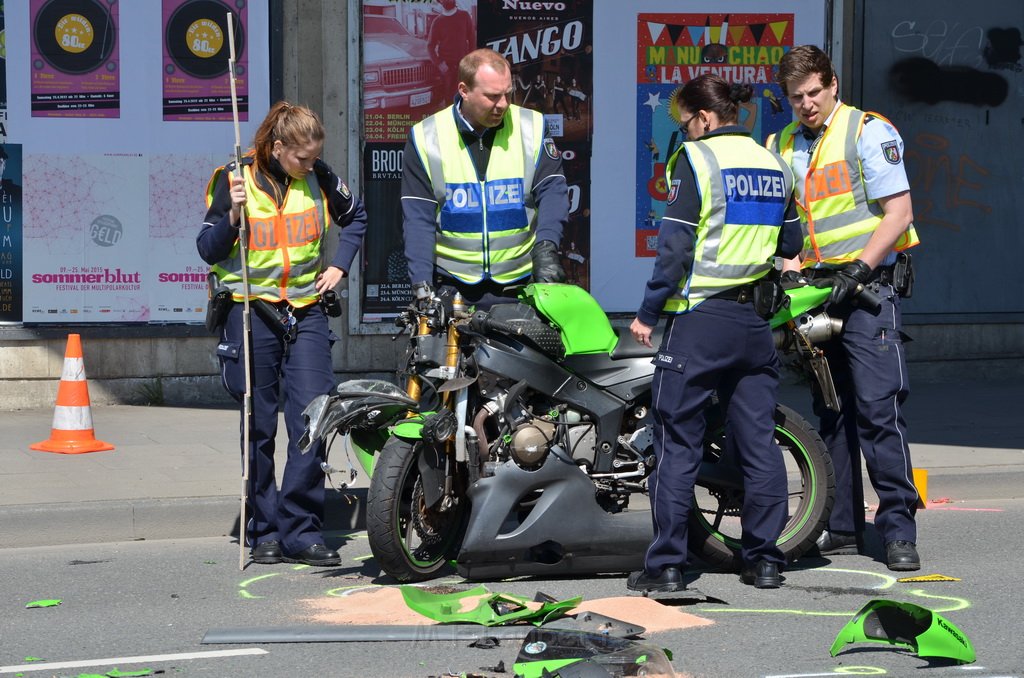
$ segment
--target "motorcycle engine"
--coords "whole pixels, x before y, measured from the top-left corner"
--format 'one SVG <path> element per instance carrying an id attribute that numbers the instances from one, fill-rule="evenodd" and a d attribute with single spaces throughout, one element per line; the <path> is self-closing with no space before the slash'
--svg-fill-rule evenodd
<path id="1" fill-rule="evenodd" d="M 510 453 L 515 462 L 522 467 L 528 469 L 537 467 L 541 464 L 549 451 L 554 438 L 556 427 L 552 422 L 537 418 L 531 418 L 517 427 L 512 434 L 509 446 Z"/>

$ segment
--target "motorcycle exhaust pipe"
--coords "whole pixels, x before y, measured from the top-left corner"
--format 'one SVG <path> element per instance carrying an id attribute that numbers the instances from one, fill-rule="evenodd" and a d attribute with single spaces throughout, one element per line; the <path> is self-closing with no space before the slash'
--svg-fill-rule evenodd
<path id="1" fill-rule="evenodd" d="M 827 313 L 822 312 L 816 315 L 803 314 L 794 319 L 797 330 L 812 344 L 822 343 L 838 335 L 843 327 L 843 320 L 830 317 Z"/>

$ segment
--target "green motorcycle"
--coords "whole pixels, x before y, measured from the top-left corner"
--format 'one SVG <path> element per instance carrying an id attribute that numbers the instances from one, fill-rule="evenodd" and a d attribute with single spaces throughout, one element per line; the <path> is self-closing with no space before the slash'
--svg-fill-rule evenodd
<path id="1" fill-rule="evenodd" d="M 471 314 L 457 299 L 437 299 L 405 309 L 396 322 L 410 333 L 409 351 L 397 385 L 377 380 L 347 381 L 307 406 L 304 446 L 342 434 L 346 448 L 371 476 L 367 502 L 367 528 L 371 549 L 382 570 L 401 582 L 431 579 L 451 565 L 471 580 L 526 575 L 556 576 L 637 570 L 653 533 L 646 481 L 654 466 L 651 391 L 654 351 L 635 342 L 626 328 L 615 328 L 593 297 L 576 285 L 531 284 L 522 290 L 518 301 Z M 690 525 L 691 551 L 713 566 L 738 570 L 743 482 L 717 400 L 708 401 L 705 448 Z M 775 440 L 784 453 L 789 483 L 789 519 L 778 542 L 790 561 L 808 551 L 823 528 L 833 504 L 834 477 L 827 449 L 814 429 L 792 409 L 778 404 L 775 413 Z M 839 330 L 839 324 L 820 311 L 831 290 L 809 286 L 788 290 L 789 304 L 771 320 L 780 349 L 794 354 L 815 373 L 824 392 L 833 392 L 825 360 L 815 345 Z"/>

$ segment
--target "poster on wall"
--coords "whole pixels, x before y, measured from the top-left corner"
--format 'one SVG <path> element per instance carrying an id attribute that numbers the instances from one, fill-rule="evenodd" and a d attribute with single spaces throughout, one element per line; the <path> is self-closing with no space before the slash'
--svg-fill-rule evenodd
<path id="1" fill-rule="evenodd" d="M 7 85 L 6 62 L 6 43 L 5 22 L 3 0 L 0 0 L 0 143 L 5 142 L 7 133 Z"/>
<path id="2" fill-rule="evenodd" d="M 723 0 L 713 3 L 695 1 L 641 0 L 631 3 L 614 4 L 594 16 L 594 72 L 599 75 L 593 90 L 599 103 L 593 142 L 592 212 L 597 215 L 593 228 L 591 292 L 608 312 L 634 312 L 642 299 L 644 285 L 651 274 L 660 224 L 669 193 L 664 168 L 685 139 L 674 97 L 689 80 L 703 73 L 716 73 L 729 82 L 752 84 L 754 98 L 742 106 L 739 120 L 759 143 L 792 120 L 792 110 L 774 79 L 778 61 L 793 45 L 808 43 L 823 46 L 826 21 L 825 4 L 814 0 L 779 0 L 768 14 L 762 10 L 763 4 L 749 0 Z M 623 40 L 624 26 L 629 26 L 633 40 Z"/>
<path id="3" fill-rule="evenodd" d="M 240 120 L 248 120 L 248 96 L 247 3 L 236 0 L 228 4 L 219 0 L 162 0 L 163 73 L 163 114 L 165 120 L 233 120 L 233 114 L 229 74 L 231 47 L 227 14 L 232 14 L 230 32 L 234 37 L 236 90 Z"/>
<path id="4" fill-rule="evenodd" d="M 729 82 L 741 82 L 754 86 L 754 98 L 740 106 L 739 123 L 747 128 L 755 139 L 761 140 L 791 122 L 791 112 L 779 85 L 774 82 L 775 68 L 783 54 L 793 45 L 794 14 L 660 14 L 640 13 L 637 18 L 637 143 L 636 166 L 637 175 L 635 256 L 655 257 L 658 231 L 668 196 L 668 183 L 665 176 L 666 163 L 686 137 L 680 128 L 680 111 L 674 98 L 685 84 L 698 75 L 709 73 L 719 75 Z"/>
<path id="5" fill-rule="evenodd" d="M 363 249 L 365 262 L 362 274 L 361 322 L 372 323 L 393 318 L 411 299 L 410 284 L 404 250 L 400 201 L 403 151 L 411 126 L 451 104 L 456 94 L 457 64 L 460 57 L 476 47 L 477 0 L 446 0 L 437 3 L 412 0 L 365 0 L 363 4 L 364 51 L 363 56 L 364 145 L 363 156 L 363 196 L 369 221 Z"/>
<path id="6" fill-rule="evenodd" d="M 31 0 L 31 110 L 34 117 L 119 118 L 121 105 L 118 4 L 99 0 Z"/>
<path id="7" fill-rule="evenodd" d="M 504 55 L 513 68 L 513 103 L 544 112 L 548 136 L 554 140 L 560 153 L 569 190 L 570 216 L 560 248 L 568 281 L 589 288 L 590 280 L 590 157 L 593 122 L 593 56 L 592 0 L 573 0 L 555 3 L 511 3 L 504 0 L 479 0 L 479 16 L 478 43 Z"/>
<path id="8" fill-rule="evenodd" d="M 22 302 L 22 152 L 20 144 L 0 144 L 0 323 L 21 322 L 23 309 Z"/>
<path id="9" fill-rule="evenodd" d="M 160 153 L 149 157 L 148 195 L 156 197 L 148 203 L 149 239 L 149 263 L 141 279 L 149 291 L 150 321 L 187 322 L 205 318 L 209 266 L 198 257 L 195 240 L 205 214 L 205 204 L 197 189 L 204 190 L 214 168 L 225 163 L 228 155 Z"/>
<path id="10" fill-rule="evenodd" d="M 135 77 L 120 93 L 120 119 L 34 116 L 29 105 L 34 70 L 21 67 L 6 73 L 10 101 L 26 103 L 9 109 L 8 146 L 20 144 L 23 214 L 21 228 L 21 321 L 25 324 L 52 323 L 202 323 L 205 314 L 207 265 L 198 256 L 195 240 L 204 220 L 206 186 L 214 168 L 227 162 L 234 152 L 235 138 L 231 119 L 226 40 L 214 61 L 222 61 L 221 74 L 211 79 L 222 83 L 228 105 L 209 120 L 206 113 L 191 114 L 185 122 L 165 118 L 163 77 L 155 77 L 164 53 L 164 37 L 176 10 L 189 11 L 201 52 L 212 44 L 199 27 L 206 24 L 196 11 L 205 7 L 217 26 L 233 10 L 245 35 L 269 35 L 267 4 L 235 0 L 220 2 L 115 2 L 100 0 L 103 6 L 118 6 L 116 60 L 145 68 L 152 77 Z M 244 94 L 260 120 L 269 108 L 269 49 L 253 49 L 240 37 L 245 84 Z M 3 43 L 12 63 L 30 64 L 34 48 L 32 30 L 10 32 Z M 30 27 L 38 10 L 60 3 L 5 2 L 4 25 Z M 240 128 L 242 146 L 248 149 L 258 124 L 243 116 Z M 90 6 L 90 0 L 75 0 L 75 6 Z"/>
<path id="11" fill-rule="evenodd" d="M 147 161 L 140 153 L 133 156 L 92 155 L 46 156 L 26 165 L 25 184 L 76 185 L 76 177 L 87 176 L 89 181 L 78 186 L 73 199 L 25 204 L 25 219 L 34 226 L 24 231 L 26 299 L 24 322 L 86 322 L 95 319 L 120 322 L 142 322 L 150 319 L 148 294 L 143 285 L 143 274 L 148 258 L 148 184 Z"/>
<path id="12" fill-rule="evenodd" d="M 365 0 L 363 4 L 364 34 L 364 116 L 363 193 L 370 222 L 365 244 L 365 267 L 363 277 L 362 322 L 373 323 L 394 317 L 411 299 L 403 241 L 400 197 L 403 151 L 411 126 L 453 102 L 457 92 L 457 68 L 460 58 L 476 47 L 489 47 L 504 55 L 513 69 L 513 103 L 544 112 L 548 136 L 556 141 L 570 188 L 570 220 L 562 243 L 563 263 L 572 282 L 589 286 L 590 214 L 590 143 L 593 127 L 592 0 L 573 0 L 534 7 L 534 3 L 511 3 L 505 0 L 449 0 L 427 3 L 410 0 Z"/>

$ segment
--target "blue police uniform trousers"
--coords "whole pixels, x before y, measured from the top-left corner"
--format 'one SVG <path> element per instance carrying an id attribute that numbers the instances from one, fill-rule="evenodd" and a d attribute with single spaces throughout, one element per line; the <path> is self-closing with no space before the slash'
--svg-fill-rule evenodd
<path id="1" fill-rule="evenodd" d="M 788 518 L 787 480 L 783 455 L 774 441 L 774 418 L 780 365 L 768 323 L 756 314 L 751 304 L 710 298 L 688 313 L 671 316 L 662 345 L 655 359 L 656 368 L 652 388 L 655 429 L 656 467 L 649 479 L 654 536 L 645 556 L 645 570 L 655 577 L 668 567 L 684 568 L 687 562 L 687 524 L 693 500 L 695 481 L 703 455 L 703 440 L 706 427 L 704 412 L 712 392 L 717 391 L 725 412 L 727 436 L 735 446 L 744 478 L 744 501 L 741 511 L 741 556 L 744 563 L 752 564 L 764 560 L 783 566 L 786 560 L 776 544 Z"/>
<path id="2" fill-rule="evenodd" d="M 330 392 L 335 385 L 330 351 L 333 338 L 326 316 L 318 303 L 300 311 L 296 337 L 286 350 L 282 338 L 251 308 L 250 321 L 252 332 L 252 423 L 250 433 L 250 458 L 246 538 L 250 546 L 276 539 L 286 554 L 299 553 L 313 544 L 324 543 L 322 529 L 325 494 L 324 474 L 320 466 L 323 456 L 323 442 L 318 443 L 306 454 L 301 453 L 297 444 L 304 430 L 302 411 L 314 397 Z M 245 391 L 243 344 L 243 304 L 233 306 L 223 329 L 218 350 L 224 386 L 235 399 L 242 403 Z M 283 389 L 284 417 L 288 439 L 287 458 L 279 490 L 276 483 L 274 458 L 280 398 Z"/>
<path id="3" fill-rule="evenodd" d="M 819 390 L 815 387 L 814 410 L 820 420 L 819 431 L 831 455 L 836 478 L 836 498 L 829 520 L 829 530 L 862 534 L 865 524 L 861 453 L 867 467 L 868 475 L 879 501 L 874 523 L 884 543 L 900 540 L 917 542 L 915 515 L 918 495 L 912 479 L 912 466 L 902 406 L 909 394 L 909 381 L 905 358 L 899 297 L 889 285 L 878 285 L 882 301 L 881 310 L 874 312 L 846 303 L 827 307 L 828 314 L 845 322 L 841 336 L 821 345 L 829 362 L 836 389 L 841 401 L 841 413 L 826 409 Z"/>

